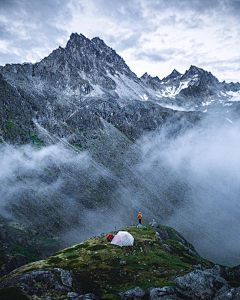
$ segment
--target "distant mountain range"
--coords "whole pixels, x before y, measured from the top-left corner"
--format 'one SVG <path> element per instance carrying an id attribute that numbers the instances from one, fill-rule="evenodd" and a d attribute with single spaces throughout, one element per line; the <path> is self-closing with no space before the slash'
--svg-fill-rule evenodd
<path id="1" fill-rule="evenodd" d="M 83 139 L 76 135 L 76 130 L 97 130 L 102 127 L 102 119 L 112 124 L 134 139 L 140 137 L 144 132 L 154 130 L 168 119 L 178 114 L 177 118 L 187 117 L 194 121 L 200 116 L 197 112 L 206 110 L 206 106 L 218 104 L 231 106 L 240 100 L 240 83 L 231 83 L 221 82 L 209 72 L 192 65 L 183 75 L 174 69 L 172 73 L 161 80 L 157 77 L 152 77 L 146 73 L 140 79 L 134 74 L 119 55 L 102 40 L 98 38 L 89 39 L 81 34 L 73 33 L 65 48 L 60 47 L 38 63 L 32 64 L 8 64 L 0 69 L 0 81 L 1 117 L 0 124 L 2 140 L 10 141 L 14 143 L 50 143 L 59 138 L 65 138 L 72 144 L 87 146 Z M 191 114 L 183 113 L 190 110 L 195 112 Z"/>

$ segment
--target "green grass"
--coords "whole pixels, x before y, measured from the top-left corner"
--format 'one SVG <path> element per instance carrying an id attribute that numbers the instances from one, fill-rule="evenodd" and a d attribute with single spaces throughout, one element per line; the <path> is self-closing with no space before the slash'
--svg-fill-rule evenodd
<path id="1" fill-rule="evenodd" d="M 177 235 L 174 229 L 170 227 L 162 225 L 159 224 L 158 227 L 164 229 L 168 232 L 172 239 L 172 240 L 180 242 L 181 241 Z"/>
<path id="2" fill-rule="evenodd" d="M 13 227 L 8 225 L 6 228 L 7 228 L 7 230 L 13 233 L 15 233 L 19 234 L 23 236 L 33 237 L 34 235 L 33 233 L 29 232 L 28 231 Z"/>
<path id="3" fill-rule="evenodd" d="M 56 253 L 44 261 L 32 263 L 21 268 L 19 272 L 25 272 L 29 269 L 34 268 L 41 268 L 58 267 L 72 271 L 74 276 L 82 287 L 83 293 L 93 293 L 104 299 L 116 299 L 116 294 L 133 288 L 139 286 L 145 290 L 155 285 L 161 287 L 169 285 L 173 285 L 173 276 L 177 275 L 182 276 L 192 270 L 192 265 L 201 263 L 203 266 L 212 265 L 207 261 L 195 256 L 189 255 L 176 239 L 178 234 L 174 233 L 174 239 L 163 241 L 171 248 L 173 253 L 171 254 L 162 248 L 162 243 L 157 241 L 156 230 L 146 225 L 146 230 L 135 227 L 130 227 L 122 229 L 129 231 L 134 237 L 134 245 L 131 247 L 119 247 L 108 242 L 106 238 L 108 234 L 102 236 L 89 239 L 86 241 L 63 250 Z M 121 260 L 126 261 L 126 265 L 120 265 Z"/>
<path id="4" fill-rule="evenodd" d="M 27 257 L 30 262 L 32 262 L 40 259 L 41 258 L 39 254 L 34 248 L 30 247 L 26 247 L 26 248 L 16 244 L 14 245 L 13 246 L 13 253 L 22 255 Z"/>
<path id="5" fill-rule="evenodd" d="M 43 142 L 35 135 L 34 136 L 30 136 L 31 141 L 32 139 L 33 144 L 34 144 L 39 148 L 41 148 L 43 146 Z"/>
<path id="6" fill-rule="evenodd" d="M 169 253 L 162 248 L 162 243 L 157 242 L 155 229 L 150 227 L 146 230 L 133 227 L 123 229 L 128 231 L 135 237 L 134 247 L 119 247 L 111 244 L 106 240 L 106 236 L 98 238 L 93 238 L 84 243 L 69 248 L 59 252 L 53 256 L 46 260 L 46 264 L 52 266 L 56 264 L 60 267 L 71 270 L 81 285 L 85 294 L 91 292 L 101 297 L 106 294 L 103 299 L 114 299 L 114 295 L 116 295 L 120 292 L 139 286 L 146 290 L 153 285 L 164 286 L 173 284 L 171 277 L 178 273 L 183 275 L 191 270 L 193 264 L 201 263 L 202 264 L 209 264 L 208 262 L 196 257 L 188 255 L 183 247 L 177 242 L 173 240 L 166 241 L 173 250 L 173 254 Z M 125 260 L 127 264 L 123 266 L 119 266 L 120 260 Z"/>

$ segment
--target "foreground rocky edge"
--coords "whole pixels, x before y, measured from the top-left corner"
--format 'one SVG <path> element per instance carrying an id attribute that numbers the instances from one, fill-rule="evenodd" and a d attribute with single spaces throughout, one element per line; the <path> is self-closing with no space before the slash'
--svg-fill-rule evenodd
<path id="1" fill-rule="evenodd" d="M 34 262 L 21 267 L 0 280 L 0 299 L 42 299 L 46 300 L 63 299 L 137 299 L 240 299 L 240 266 L 233 268 L 221 267 L 201 258 L 192 246 L 177 232 L 172 228 L 155 224 L 151 226 L 135 226 L 124 228 L 134 236 L 134 246 L 122 248 L 111 244 L 106 240 L 107 234 L 91 238 L 77 245 L 68 248 L 54 254 L 45 260 Z"/>

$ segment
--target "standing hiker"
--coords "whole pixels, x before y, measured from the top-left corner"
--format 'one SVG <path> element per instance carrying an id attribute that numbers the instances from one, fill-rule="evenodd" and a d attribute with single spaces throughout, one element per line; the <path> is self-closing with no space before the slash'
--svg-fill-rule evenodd
<path id="1" fill-rule="evenodd" d="M 138 215 L 139 223 L 140 224 L 141 224 L 142 216 L 141 212 L 140 211 Z"/>

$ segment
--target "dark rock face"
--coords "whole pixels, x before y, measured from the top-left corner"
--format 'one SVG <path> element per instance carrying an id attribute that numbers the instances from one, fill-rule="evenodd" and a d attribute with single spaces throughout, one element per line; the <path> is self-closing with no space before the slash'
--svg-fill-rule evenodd
<path id="1" fill-rule="evenodd" d="M 143 82 L 148 86 L 155 90 L 158 90 L 159 89 L 159 85 L 161 82 L 161 80 L 156 76 L 157 77 L 152 77 L 147 73 L 146 73 L 140 78 L 142 82 Z"/>
<path id="2" fill-rule="evenodd" d="M 75 300 L 96 300 L 100 299 L 93 294 L 82 294 L 81 288 L 73 276 L 71 271 L 69 271 L 59 268 L 48 268 L 47 270 L 39 269 L 27 272 L 27 273 L 17 276 L 5 282 L 4 281 L 0 284 L 0 288 L 5 289 L 3 288 L 18 286 L 25 294 L 29 296 L 36 295 L 40 297 L 44 297 L 44 295 L 51 294 L 51 292 L 58 293 L 65 296 Z M 51 296 L 46 296 L 50 299 L 51 299 Z M 76 292 L 71 292 L 73 290 Z"/>
<path id="3" fill-rule="evenodd" d="M 75 298 L 72 299 L 74 300 L 99 300 L 99 298 L 95 295 L 91 293 L 87 293 L 89 294 L 82 295 Z"/>
<path id="4" fill-rule="evenodd" d="M 193 98 L 198 98 L 198 101 L 203 99 L 209 97 L 216 95 L 220 87 L 220 84 L 216 77 L 215 77 L 209 72 L 207 72 L 202 69 L 198 68 L 194 66 L 191 66 L 189 70 L 187 70 L 183 76 L 182 75 L 181 80 L 190 82 L 187 88 L 181 90 L 179 94 L 180 97 Z"/>
<path id="5" fill-rule="evenodd" d="M 231 84 L 221 83 L 210 73 L 193 66 L 182 76 L 176 69 L 168 76 L 161 80 L 157 77 L 152 77 L 146 73 L 139 79 L 129 68 L 121 57 L 111 48 L 98 38 L 89 39 L 84 36 L 73 33 L 65 48 L 59 47 L 37 64 L 16 64 L 0 67 L 0 112 L 1 116 L 0 125 L 0 135 L 3 141 L 20 144 L 33 143 L 38 145 L 55 143 L 64 138 L 71 144 L 76 144 L 82 147 L 88 146 L 88 141 L 78 132 L 82 130 L 88 130 L 95 136 L 99 136 L 99 130 L 103 130 L 102 118 L 117 127 L 129 137 L 136 139 L 146 132 L 153 131 L 161 126 L 171 118 L 176 122 L 180 123 L 183 117 L 193 123 L 201 116 L 194 112 L 177 112 L 160 106 L 161 103 L 179 105 L 192 105 L 199 104 L 213 96 L 218 97 L 219 91 L 240 91 L 240 84 Z"/>
<path id="6" fill-rule="evenodd" d="M 26 292 L 31 295 L 36 294 L 42 294 L 47 291 L 59 290 L 60 291 L 70 291 L 71 286 L 69 284 L 66 285 L 65 279 L 59 279 L 57 275 L 59 274 L 61 270 L 59 269 L 53 270 L 55 269 L 47 270 L 38 269 L 38 270 L 31 271 L 24 274 L 16 277 L 7 281 L 7 282 L 1 284 L 1 288 L 18 285 L 20 285 L 22 289 Z M 38 287 L 33 284 L 38 282 L 41 282 L 46 287 Z M 71 274 L 69 272 L 68 276 L 71 278 Z M 70 278 L 69 280 L 68 284 L 70 281 Z M 68 271 L 63 270 L 66 272 Z"/>
<path id="7" fill-rule="evenodd" d="M 217 291 L 224 287 L 224 286 L 229 287 L 228 282 L 222 278 L 218 276 L 213 275 L 206 271 L 196 270 L 182 277 L 177 277 L 174 281 L 178 295 L 183 298 L 194 299 L 212 299 Z"/>
<path id="8" fill-rule="evenodd" d="M 159 288 L 151 288 L 149 292 L 149 300 L 179 300 L 182 298 L 178 298 L 178 296 L 176 294 L 176 289 L 174 287 L 166 286 L 167 287 Z"/>
<path id="9" fill-rule="evenodd" d="M 174 281 L 175 287 L 169 286 L 161 287 L 153 287 L 148 289 L 149 295 L 147 299 L 152 300 L 179 300 L 183 299 L 194 300 L 206 299 L 211 300 L 211 299 L 216 300 L 236 300 L 240 299 L 240 288 L 235 288 L 231 287 L 227 281 L 220 276 L 223 275 L 223 270 L 220 266 L 216 266 L 211 269 L 201 270 L 198 269 L 192 272 L 181 277 L 177 277 Z M 138 296 L 138 292 L 140 293 L 139 287 L 125 292 L 120 294 L 121 299 L 142 299 L 143 296 Z"/>
<path id="10" fill-rule="evenodd" d="M 224 285 L 215 295 L 214 300 L 236 300 L 240 299 L 240 288 L 232 288 L 225 286 Z"/>
<path id="11" fill-rule="evenodd" d="M 166 82 L 170 80 L 175 79 L 183 74 L 179 73 L 176 69 L 174 69 L 171 74 L 166 77 L 163 78 L 162 81 Z"/>
<path id="12" fill-rule="evenodd" d="M 149 288 L 149 299 L 154 300 L 176 300 L 184 299 L 195 300 L 203 299 L 224 300 L 235 300 L 240 299 L 240 287 L 236 288 L 230 287 L 229 283 L 224 279 L 222 278 L 223 270 L 220 266 L 216 266 L 211 269 L 201 270 L 198 269 L 192 272 L 181 277 L 177 277 L 174 281 L 176 287 L 172 287 L 168 286 L 161 288 Z"/>
<path id="13" fill-rule="evenodd" d="M 143 290 L 139 287 L 135 287 L 135 288 L 119 294 L 121 299 L 126 300 L 137 300 L 144 299 L 145 294 L 144 290 Z"/>

